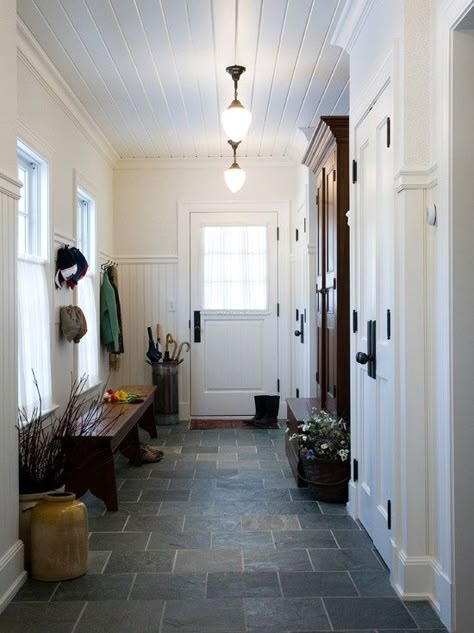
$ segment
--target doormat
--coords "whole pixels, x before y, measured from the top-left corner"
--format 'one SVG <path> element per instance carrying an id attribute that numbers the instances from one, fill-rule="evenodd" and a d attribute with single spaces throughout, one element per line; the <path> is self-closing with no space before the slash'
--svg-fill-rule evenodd
<path id="1" fill-rule="evenodd" d="M 190 430 L 199 430 L 222 429 L 234 428 L 241 429 L 245 428 L 249 429 L 264 428 L 278 429 L 279 428 L 278 424 L 265 427 L 255 427 L 249 420 L 235 419 L 190 419 Z"/>

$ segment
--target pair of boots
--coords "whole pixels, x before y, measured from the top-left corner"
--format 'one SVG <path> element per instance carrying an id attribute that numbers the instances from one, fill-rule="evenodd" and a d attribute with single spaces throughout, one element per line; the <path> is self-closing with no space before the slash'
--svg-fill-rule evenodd
<path id="1" fill-rule="evenodd" d="M 280 396 L 260 395 L 258 396 L 254 396 L 256 413 L 251 422 L 256 428 L 278 428 L 277 420 L 279 408 Z"/>

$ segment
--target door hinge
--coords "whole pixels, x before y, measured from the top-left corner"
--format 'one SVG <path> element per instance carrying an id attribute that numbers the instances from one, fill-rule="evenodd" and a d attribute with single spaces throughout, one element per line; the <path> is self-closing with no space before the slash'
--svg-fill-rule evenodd
<path id="1" fill-rule="evenodd" d="M 333 180 L 335 183 L 336 179 L 336 169 L 334 169 L 333 172 Z"/>
<path id="2" fill-rule="evenodd" d="M 388 530 L 391 530 L 392 519 L 391 506 L 391 500 L 388 500 L 387 503 L 387 526 Z"/>
<path id="3" fill-rule="evenodd" d="M 296 398 L 299 398 L 300 397 L 300 393 L 299 388 L 296 388 Z"/>
<path id="4" fill-rule="evenodd" d="M 357 162 L 358 161 L 354 160 L 352 162 L 352 182 L 354 185 L 357 181 Z"/>
<path id="5" fill-rule="evenodd" d="M 316 371 L 316 383 L 319 384 L 319 373 L 320 372 Z"/>
<path id="6" fill-rule="evenodd" d="M 189 320 L 188 323 L 188 328 L 190 331 L 191 327 L 191 320 Z"/>
<path id="7" fill-rule="evenodd" d="M 391 144 L 391 121 L 390 117 L 387 117 L 387 148 L 389 148 Z"/>
<path id="8" fill-rule="evenodd" d="M 280 305 L 281 304 L 277 303 L 277 317 L 281 316 L 280 315 Z"/>
<path id="9" fill-rule="evenodd" d="M 277 392 L 280 393 L 280 380 L 278 377 L 277 382 Z"/>
<path id="10" fill-rule="evenodd" d="M 334 277 L 333 280 L 333 289 L 336 289 L 336 282 L 337 284 L 336 280 L 336 277 Z"/>
<path id="11" fill-rule="evenodd" d="M 299 239 L 299 230 L 297 229 L 295 229 L 295 238 L 297 242 Z"/>
<path id="12" fill-rule="evenodd" d="M 306 216 L 303 220 L 304 231 L 306 234 Z"/>
<path id="13" fill-rule="evenodd" d="M 305 307 L 304 310 L 304 321 L 306 324 L 307 315 L 306 317 L 307 312 Z"/>
<path id="14" fill-rule="evenodd" d="M 279 226 L 276 227 L 277 235 L 277 242 L 280 238 L 280 230 Z"/>
<path id="15" fill-rule="evenodd" d="M 386 328 L 387 340 L 390 340 L 391 338 L 391 310 L 389 309 L 387 309 L 387 321 Z"/>
<path id="16" fill-rule="evenodd" d="M 317 194 L 316 197 L 316 206 L 319 206 L 319 194 Z"/>
<path id="17" fill-rule="evenodd" d="M 297 307 L 296 310 L 296 319 L 294 320 L 298 321 L 299 319 L 299 311 Z"/>
<path id="18" fill-rule="evenodd" d="M 358 460 L 354 458 L 353 461 L 353 476 L 352 478 L 354 482 L 357 482 L 359 477 L 358 466 Z"/>
<path id="19" fill-rule="evenodd" d="M 336 393 L 337 389 L 335 383 L 333 386 L 333 396 L 336 397 Z"/>
<path id="20" fill-rule="evenodd" d="M 358 330 L 358 312 L 354 309 L 352 312 L 352 329 L 353 333 L 356 333 Z"/>

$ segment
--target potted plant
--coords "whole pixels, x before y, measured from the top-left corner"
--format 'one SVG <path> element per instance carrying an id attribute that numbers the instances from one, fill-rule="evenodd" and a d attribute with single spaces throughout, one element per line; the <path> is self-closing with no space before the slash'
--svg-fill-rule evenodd
<path id="1" fill-rule="evenodd" d="M 49 493 L 63 489 L 64 455 L 62 447 L 63 439 L 70 436 L 87 435 L 103 422 L 105 414 L 102 393 L 90 399 L 85 396 L 84 389 L 87 384 L 87 375 L 73 381 L 66 405 L 62 413 L 43 414 L 41 396 L 36 378 L 33 373 L 33 379 L 38 395 L 39 404 L 29 416 L 25 408 L 19 408 L 17 428 L 18 432 L 20 512 L 19 531 L 25 546 L 25 561 L 28 566 L 30 555 L 30 522 L 32 509 Z M 120 415 L 119 413 L 110 420 L 111 425 Z"/>
<path id="2" fill-rule="evenodd" d="M 311 418 L 298 425 L 298 433 L 291 435 L 290 440 L 297 439 L 299 454 L 306 480 L 313 491 L 317 499 L 323 501 L 345 503 L 348 499 L 348 482 L 350 478 L 350 431 L 349 426 L 342 418 L 338 418 L 324 410 L 313 409 Z"/>

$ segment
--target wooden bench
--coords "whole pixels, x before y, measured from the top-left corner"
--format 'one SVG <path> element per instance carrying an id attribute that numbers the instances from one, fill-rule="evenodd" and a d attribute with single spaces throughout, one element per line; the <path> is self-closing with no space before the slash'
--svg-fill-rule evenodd
<path id="1" fill-rule="evenodd" d="M 118 450 L 129 459 L 132 466 L 141 466 L 142 462 L 138 431 L 138 426 L 147 431 L 152 438 L 156 438 L 157 434 L 154 416 L 154 398 L 155 386 L 124 386 L 123 390 L 139 395 L 145 401 L 136 404 L 118 403 L 105 404 L 106 419 L 89 435 L 64 438 L 63 445 L 65 456 L 65 482 L 66 490 L 73 492 L 79 497 L 88 490 L 103 501 L 109 511 L 118 511 L 118 505 L 114 458 L 114 453 Z M 122 415 L 115 419 L 118 413 Z"/>

